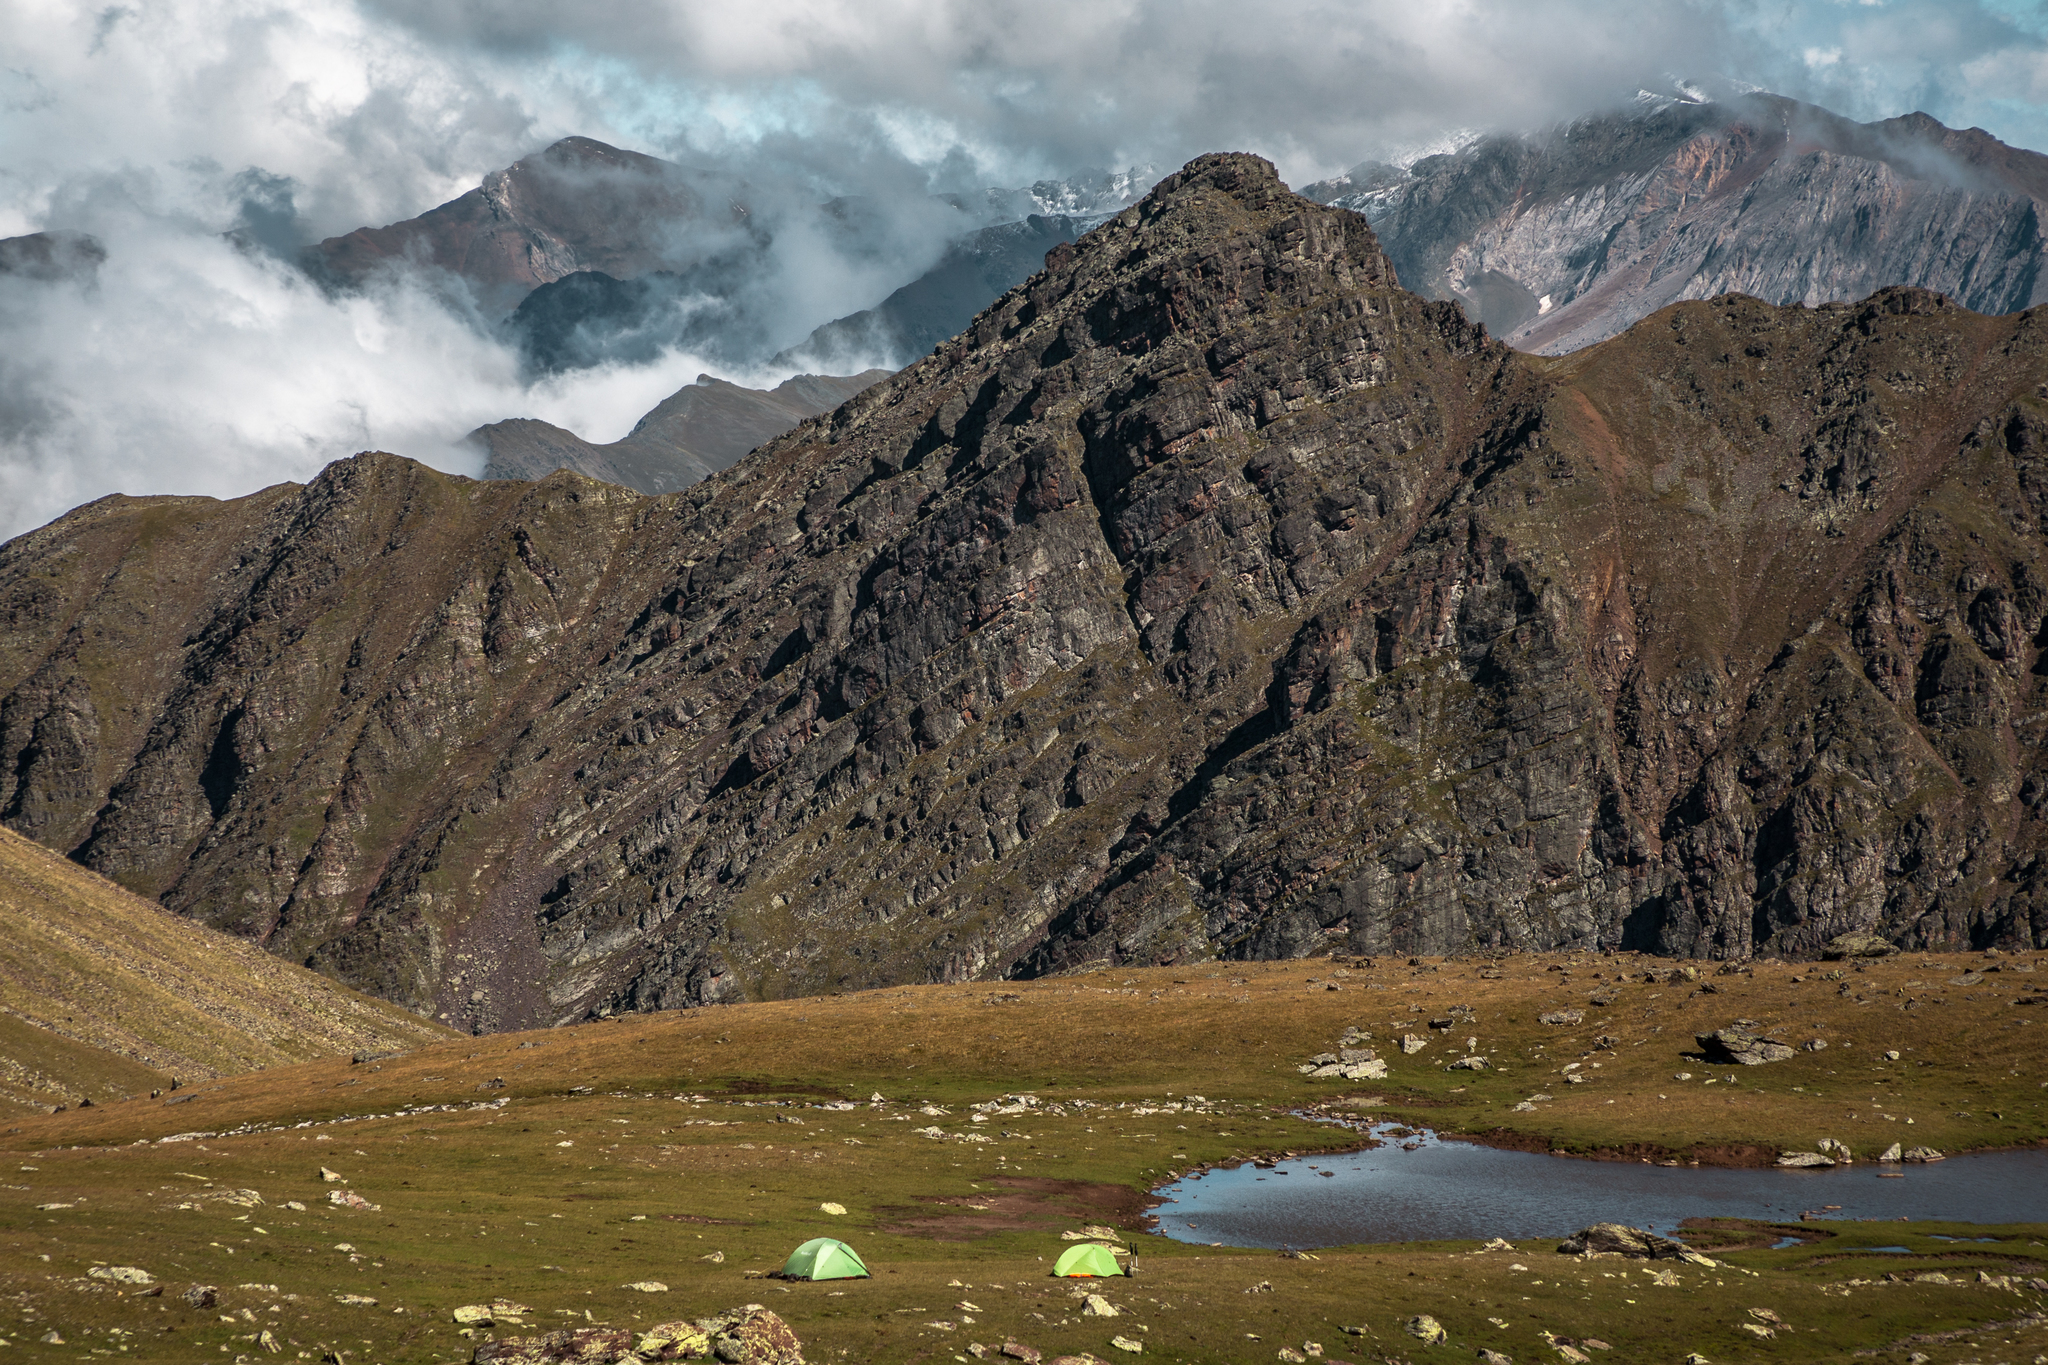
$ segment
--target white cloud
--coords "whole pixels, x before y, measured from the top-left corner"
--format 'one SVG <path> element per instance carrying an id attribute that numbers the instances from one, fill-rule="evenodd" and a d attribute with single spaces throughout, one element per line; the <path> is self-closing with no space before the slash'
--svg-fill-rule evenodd
<path id="1" fill-rule="evenodd" d="M 152 0 L 148 5 L 0 0 L 0 233 L 79 228 L 103 237 L 111 253 L 94 287 L 0 280 L 0 535 L 110 490 L 238 493 L 374 444 L 454 466 L 447 442 L 478 423 L 516 415 L 548 416 L 602 440 L 701 368 L 690 356 L 528 389 L 503 347 L 414 287 L 333 301 L 270 258 L 240 253 L 219 236 L 239 224 L 273 246 L 412 216 L 475 185 L 482 174 L 572 132 L 741 174 L 780 224 L 773 289 L 757 303 L 783 335 L 872 302 L 937 248 L 938 222 L 904 209 L 855 257 L 803 226 L 803 203 L 859 191 L 888 206 L 920 205 L 927 190 L 1014 183 L 1091 166 L 1162 165 L 1221 147 L 1264 152 L 1296 183 L 1464 129 L 1529 127 L 1627 101 L 1638 87 L 1709 73 L 1806 96 L 1868 119 L 1922 107 L 1952 123 L 1980 122 L 2014 141 L 2048 141 L 2048 65 L 2036 6 L 2025 0 L 1902 0 L 1879 7 L 1811 0 L 1761 7 L 1738 0 L 1087 0 L 620 0 L 600 7 L 549 0 Z"/>

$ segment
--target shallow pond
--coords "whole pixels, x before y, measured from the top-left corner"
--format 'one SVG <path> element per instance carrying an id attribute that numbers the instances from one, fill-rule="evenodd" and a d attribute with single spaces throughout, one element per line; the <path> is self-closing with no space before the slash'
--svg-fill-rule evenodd
<path id="1" fill-rule="evenodd" d="M 1420 1144 L 1411 1152 L 1392 1139 L 1365 1151 L 1287 1161 L 1267 1171 L 1247 1165 L 1178 1181 L 1157 1191 L 1167 1201 L 1156 1210 L 1160 1232 L 1182 1241 L 1242 1246 L 1306 1248 L 1342 1244 L 1423 1240 L 1559 1237 L 1594 1222 L 1613 1221 L 1669 1233 L 1688 1216 L 1796 1220 L 1802 1211 L 1841 1205 L 1823 1217 L 1992 1222 L 2048 1222 L 2048 1151 L 1991 1153 L 1903 1166 L 1869 1163 L 1815 1170 L 1680 1168 L 1563 1158 L 1443 1141 L 1424 1131 L 1404 1140 Z"/>

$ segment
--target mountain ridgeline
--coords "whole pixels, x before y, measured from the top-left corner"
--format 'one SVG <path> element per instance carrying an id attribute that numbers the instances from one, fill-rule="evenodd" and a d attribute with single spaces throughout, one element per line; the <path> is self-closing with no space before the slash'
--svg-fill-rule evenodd
<path id="1" fill-rule="evenodd" d="M 1491 136 L 1404 169 L 1370 162 L 1304 193 L 1366 214 L 1405 283 L 1428 296 L 1457 298 L 1470 316 L 1519 349 L 1559 355 L 1610 337 L 1671 302 L 1739 292 L 1771 302 L 1813 304 L 1862 298 L 1884 286 L 1910 285 L 1937 291 L 1976 311 L 2005 314 L 2048 301 L 2048 242 L 2041 219 L 2048 202 L 2048 156 L 2004 145 L 1980 129 L 1952 130 L 1922 113 L 1865 125 L 1781 96 L 1755 93 L 1721 101 L 1650 100 L 1636 110 L 1586 117 L 1537 137 Z"/>
<path id="2" fill-rule="evenodd" d="M 1852 929 L 1924 946 L 2048 944 L 2043 628 L 2048 618 L 2048 315 L 1978 316 L 1916 289 L 1808 309 L 1726 297 L 1671 306 L 1613 340 L 1555 361 L 1510 351 L 1448 304 L 1405 292 L 1364 218 L 1294 196 L 1257 157 L 1204 156 L 1071 246 L 931 355 L 691 488 L 653 499 L 564 472 L 533 482 L 470 482 L 376 453 L 238 500 L 105 498 L 0 548 L 0 820 L 133 889 L 365 988 L 475 1030 L 887 982 L 1039 974 L 1091 963 L 1624 944 L 1681 956 L 1805 955 Z"/>

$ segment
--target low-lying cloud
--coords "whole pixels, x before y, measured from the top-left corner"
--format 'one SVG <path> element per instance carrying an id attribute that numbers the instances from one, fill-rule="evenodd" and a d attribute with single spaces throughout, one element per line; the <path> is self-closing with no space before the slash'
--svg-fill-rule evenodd
<path id="1" fill-rule="evenodd" d="M 533 381 L 482 313 L 464 310 L 437 282 L 396 274 L 357 294 L 325 294 L 289 262 L 306 242 L 416 215 L 563 135 L 579 133 L 727 176 L 773 224 L 769 286 L 747 296 L 749 324 L 786 345 L 819 322 L 868 305 L 936 257 L 953 222 L 929 197 L 1100 166 L 1173 165 L 1203 150 L 1240 147 L 1272 156 L 1295 183 L 1431 142 L 1450 129 L 1528 128 L 1621 102 L 1641 86 L 1708 71 L 1878 118 L 1915 107 L 2022 142 L 2048 142 L 2048 53 L 2034 9 L 1993 0 L 1772 7 L 1700 0 L 1281 0 L 1255 10 L 1217 0 L 691 0 L 569 6 L 550 0 L 186 0 L 91 6 L 0 0 L 10 50 L 0 76 L 0 237 L 49 229 L 89 232 L 107 248 L 97 271 L 55 281 L 0 274 L 0 535 L 11 535 L 106 492 L 236 495 L 373 446 L 467 473 L 475 459 L 453 443 L 479 423 L 528 414 L 607 440 L 700 370 L 763 380 L 686 353 Z M 878 220 L 856 236 L 819 229 L 815 205 L 851 195 Z"/>

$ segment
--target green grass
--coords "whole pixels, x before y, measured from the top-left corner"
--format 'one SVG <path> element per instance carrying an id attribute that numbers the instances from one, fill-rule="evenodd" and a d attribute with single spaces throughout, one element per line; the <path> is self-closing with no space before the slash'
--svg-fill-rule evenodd
<path id="1" fill-rule="evenodd" d="M 1548 959 L 1511 959 L 1497 982 L 1466 963 L 1342 970 L 1324 961 L 1112 971 L 1025 985 L 923 987 L 651 1016 L 546 1033 L 456 1040 L 369 1066 L 321 1061 L 217 1082 L 172 1109 L 146 1099 L 20 1121 L 0 1145 L 0 1329 L 23 1360 L 107 1353 L 138 1359 L 271 1359 L 252 1338 L 267 1327 L 286 1362 L 343 1350 L 354 1365 L 467 1359 L 451 1309 L 504 1296 L 536 1310 L 518 1335 L 572 1322 L 644 1326 L 760 1301 L 790 1320 L 812 1361 L 953 1361 L 972 1342 L 1119 1358 L 1112 1335 L 1143 1340 L 1146 1359 L 1267 1362 L 1313 1341 L 1337 1360 L 1471 1359 L 1482 1346 L 1524 1361 L 1568 1359 L 1541 1336 L 1609 1343 L 1599 1360 L 1838 1361 L 1866 1349 L 1939 1360 L 2029 1360 L 2048 1349 L 2043 1328 L 1983 1328 L 2039 1308 L 2043 1294 L 1979 1284 L 1977 1273 L 2042 1275 L 2048 1227 L 2001 1227 L 1997 1244 L 1936 1242 L 1943 1225 L 1826 1223 L 1824 1238 L 1792 1249 L 1717 1251 L 1721 1267 L 1677 1266 L 1660 1285 L 1637 1262 L 1561 1257 L 1544 1241 L 1484 1254 L 1471 1242 L 1324 1249 L 1311 1259 L 1171 1242 L 1140 1230 L 1143 1193 L 1172 1173 L 1264 1152 L 1332 1150 L 1349 1135 L 1294 1115 L 1303 1104 L 1349 1098 L 1416 1122 L 1591 1152 L 1634 1144 L 1706 1158 L 1835 1136 L 1863 1150 L 1895 1137 L 1959 1150 L 2042 1140 L 2040 1064 L 2008 994 L 1904 1010 L 1838 996 L 1822 970 L 1763 966 L 1681 1006 L 1690 986 L 1625 983 L 1615 1007 L 1562 1034 L 1533 1022 L 1554 1001 L 1583 1005 L 1591 974 L 1644 963 L 1583 960 L 1563 983 Z M 1365 1089 L 1303 1079 L 1293 1066 L 1350 1023 L 1385 1039 L 1453 1003 L 1471 1004 L 1497 1072 L 1442 1072 L 1441 1041 Z M 1739 1016 L 1819 1021 L 1831 1048 L 1705 1088 L 1706 1067 L 1681 1059 L 1692 1033 Z M 1068 1229 L 1116 1223 L 1141 1254 L 1138 1278 L 1096 1285 L 1123 1313 L 1098 1319 L 1047 1273 Z M 788 1285 L 762 1278 L 802 1239 L 827 1232 L 855 1243 L 876 1273 L 870 1281 Z M 1918 959 L 1843 977 L 1874 994 L 1982 961 Z M 94 1262 L 143 1266 L 169 1287 L 160 1298 L 124 1293 L 87 1275 Z M 1600 1031 L 1620 1039 L 1591 1083 L 1565 1088 L 1556 1075 Z M 973 1123 L 967 1105 L 1028 1089 L 1042 1112 Z M 329 1207 L 319 1167 L 337 1170 L 378 1212 Z M 1439 1318 L 1454 1344 L 1427 1349 L 1401 1329 L 1416 1312 Z M 1846 1118 L 1878 1079 L 1895 1118 Z M 195 1282 L 222 1286 L 220 1309 L 189 1310 L 177 1296 Z M 1742 1330 L 1754 1308 L 1790 1323 L 1767 1340 Z M 1507 1111 L 1539 1088 L 1560 1098 L 1530 1114 Z M 268 1129 L 164 1144 L 166 1134 Z M 245 1207 L 212 1196 L 244 1188 L 265 1202 Z M 670 1286 L 662 1295 L 620 1288 L 643 1279 Z M 1966 1334 L 1892 1350 L 1908 1336 Z"/>

